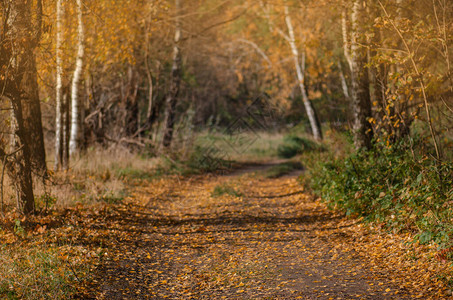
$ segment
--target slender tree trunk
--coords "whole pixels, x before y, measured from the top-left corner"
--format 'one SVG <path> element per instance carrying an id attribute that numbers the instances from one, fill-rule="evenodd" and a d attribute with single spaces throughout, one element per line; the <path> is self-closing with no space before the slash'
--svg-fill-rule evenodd
<path id="1" fill-rule="evenodd" d="M 351 66 L 352 88 L 352 107 L 354 118 L 353 132 L 354 134 L 354 144 L 357 149 L 365 148 L 368 149 L 371 147 L 371 142 L 373 134 L 372 128 L 369 119 L 371 116 L 371 108 L 369 88 L 369 82 L 368 71 L 366 67 L 367 59 L 367 52 L 366 48 L 362 46 L 366 43 L 365 33 L 363 31 L 363 21 L 365 10 L 361 0 L 355 0 L 353 4 L 352 13 L 352 33 L 351 54 L 352 68 Z"/>
<path id="2" fill-rule="evenodd" d="M 62 99 L 62 113 L 61 111 L 62 117 L 62 170 L 69 170 L 69 154 L 70 156 L 69 147 L 70 124 L 70 116 L 69 105 L 70 107 L 69 98 L 69 90 L 66 86 Z"/>
<path id="3" fill-rule="evenodd" d="M 128 80 L 127 87 L 125 90 L 125 97 L 124 102 L 126 110 L 126 114 L 124 120 L 124 128 L 127 136 L 135 136 L 139 129 L 139 122 L 138 117 L 139 113 L 138 98 L 137 100 L 139 86 L 138 82 L 136 78 L 136 73 L 131 66 L 129 66 L 128 73 Z"/>
<path id="4" fill-rule="evenodd" d="M 71 128 L 69 148 L 70 155 L 75 153 L 79 145 L 79 101 L 78 97 L 79 91 L 79 84 L 83 68 L 84 48 L 84 30 L 82 10 L 82 0 L 77 0 L 78 33 L 78 49 L 76 61 L 76 65 L 73 76 L 71 96 Z"/>
<path id="5" fill-rule="evenodd" d="M 146 73 L 148 81 L 148 102 L 146 118 L 145 127 L 147 129 L 151 127 L 151 123 L 150 122 L 154 104 L 153 106 L 154 89 L 152 73 L 149 60 L 150 52 L 150 30 L 149 25 L 152 21 L 152 14 L 150 14 L 150 18 L 147 22 L 148 26 L 146 28 L 145 41 L 146 45 L 145 52 L 145 61 Z"/>
<path id="6" fill-rule="evenodd" d="M 308 97 L 304 81 L 305 81 L 304 74 L 302 67 L 299 60 L 299 51 L 296 45 L 294 31 L 289 13 L 288 5 L 285 5 L 285 19 L 288 30 L 288 41 L 290 45 L 291 49 L 296 70 L 299 88 L 300 88 L 305 109 L 308 116 L 313 135 L 316 140 L 322 140 L 322 133 L 317 115 L 312 103 Z"/>
<path id="7" fill-rule="evenodd" d="M 345 75 L 344 74 L 343 68 L 340 61 L 337 62 L 340 75 L 342 89 L 345 97 L 348 101 L 350 100 L 350 96 L 349 89 L 346 79 Z"/>
<path id="8" fill-rule="evenodd" d="M 147 115 L 146 120 L 147 118 L 147 129 L 151 130 L 154 124 L 158 118 L 160 109 L 162 107 L 163 101 L 158 99 L 158 93 L 150 92 L 149 94 L 150 98 L 151 96 L 153 97 L 149 99 Z M 159 88 L 159 84 L 161 72 L 160 70 L 161 66 L 159 61 L 157 61 L 157 70 L 155 79 L 155 83 L 152 88 L 152 89 L 157 91 Z M 153 84 L 152 81 L 152 77 L 151 80 L 151 84 Z"/>
<path id="9" fill-rule="evenodd" d="M 66 86 L 62 88 L 62 92 L 59 109 L 60 109 L 59 113 L 58 113 L 60 117 L 59 124 L 60 129 L 58 141 L 60 143 L 57 145 L 59 150 L 58 157 L 55 158 L 58 159 L 58 170 L 67 170 L 69 167 L 69 146 L 70 124 L 70 115 L 69 106 L 70 106 L 68 94 L 69 94 L 69 88 Z"/>
<path id="10" fill-rule="evenodd" d="M 169 92 L 167 96 L 166 103 L 166 111 L 164 135 L 163 136 L 162 145 L 167 149 L 170 145 L 172 140 L 175 120 L 177 99 L 180 91 L 181 73 L 181 55 L 179 46 L 181 35 L 181 22 L 179 17 L 181 8 L 181 0 L 175 0 L 176 13 L 175 30 L 174 46 L 173 55 L 173 63 L 171 73 L 171 79 Z"/>
<path id="11" fill-rule="evenodd" d="M 57 14 L 56 19 L 56 69 L 57 67 L 56 76 L 56 117 L 55 148 L 55 162 L 54 169 L 58 171 L 61 167 L 62 161 L 62 155 L 63 151 L 62 146 L 63 137 L 62 124 L 62 107 L 63 87 L 62 83 L 63 71 L 61 54 L 62 36 L 62 23 L 63 15 L 62 0 L 57 0 L 56 7 Z"/>
<path id="12" fill-rule="evenodd" d="M 149 90 L 148 91 L 148 104 L 147 109 L 146 120 L 147 126 L 149 126 L 149 122 L 151 118 L 153 109 L 153 87 L 154 89 L 152 75 L 148 65 L 149 65 L 147 61 L 146 63 L 147 70 L 148 86 Z"/>
<path id="13" fill-rule="evenodd" d="M 393 142 L 399 141 L 406 136 L 410 134 L 410 126 L 413 120 L 410 113 L 408 105 L 409 101 L 407 96 L 400 93 L 394 93 L 398 95 L 396 102 L 390 109 L 392 110 L 391 123 L 389 120 L 389 125 L 391 126 L 394 133 L 393 138 Z M 403 18 L 403 12 L 404 0 L 397 0 L 396 3 L 397 7 L 396 14 L 396 21 L 401 22 Z M 400 64 L 395 64 L 396 72 L 400 74 L 404 73 Z M 404 49 L 402 41 L 398 41 L 398 49 Z M 394 126 L 396 120 L 400 120 L 399 126 Z"/>
<path id="14" fill-rule="evenodd" d="M 351 48 L 351 44 L 349 32 L 348 27 L 348 23 L 347 18 L 348 20 L 348 14 L 346 6 L 342 11 L 342 15 L 341 22 L 342 27 L 343 47 L 343 52 L 346 60 L 348 64 L 349 69 L 352 73 L 352 67 Z"/>

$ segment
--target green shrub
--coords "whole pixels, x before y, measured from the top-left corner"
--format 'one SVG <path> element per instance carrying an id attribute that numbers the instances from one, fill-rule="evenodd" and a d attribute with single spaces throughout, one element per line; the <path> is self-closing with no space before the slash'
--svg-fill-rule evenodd
<path id="1" fill-rule="evenodd" d="M 453 198 L 453 164 L 437 162 L 427 157 L 419 157 L 414 159 L 411 152 L 401 144 L 390 148 L 383 145 L 377 145 L 373 151 L 356 153 L 340 159 L 333 159 L 329 162 L 316 164 L 310 171 L 309 183 L 314 192 L 325 200 L 330 207 L 342 210 L 348 215 L 362 216 L 366 221 L 379 222 L 391 229 L 398 230 L 415 230 L 416 236 L 421 243 L 425 243 L 433 241 L 443 248 L 452 246 L 451 237 L 453 233 L 453 226 L 452 222 L 453 212 L 451 205 Z"/>
<path id="2" fill-rule="evenodd" d="M 284 141 L 282 145 L 279 146 L 277 150 L 278 156 L 282 158 L 291 158 L 299 154 L 307 152 L 317 151 L 321 151 L 326 150 L 322 146 L 311 140 L 293 135 L 289 135 L 284 137 Z"/>

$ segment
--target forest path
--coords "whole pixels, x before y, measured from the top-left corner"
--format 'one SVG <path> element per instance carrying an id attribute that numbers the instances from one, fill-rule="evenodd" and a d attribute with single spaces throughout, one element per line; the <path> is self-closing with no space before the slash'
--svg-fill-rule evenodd
<path id="1" fill-rule="evenodd" d="M 371 270 L 369 263 L 352 248 L 345 249 L 338 240 L 351 239 L 350 229 L 354 223 L 328 211 L 322 203 L 315 201 L 305 192 L 294 176 L 271 179 L 248 172 L 240 172 L 233 176 L 221 176 L 207 175 L 181 179 L 175 177 L 159 179 L 146 184 L 137 185 L 129 201 L 119 206 L 104 219 L 93 227 L 109 235 L 110 244 L 105 246 L 108 253 L 107 258 L 96 271 L 94 280 L 81 298 L 113 299 L 406 299 L 407 290 L 397 286 L 385 270 Z"/>

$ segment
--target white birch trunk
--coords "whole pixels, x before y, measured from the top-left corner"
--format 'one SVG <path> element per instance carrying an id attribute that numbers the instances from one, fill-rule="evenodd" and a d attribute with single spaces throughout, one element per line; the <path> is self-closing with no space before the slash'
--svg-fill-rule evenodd
<path id="1" fill-rule="evenodd" d="M 290 45 L 292 53 L 297 75 L 299 88 L 301 89 L 302 98 L 309 120 L 313 135 L 316 140 L 322 140 L 322 133 L 319 127 L 318 121 L 315 114 L 312 104 L 308 97 L 304 82 L 304 73 L 302 69 L 301 65 L 299 61 L 299 52 L 295 42 L 294 27 L 293 29 L 291 18 L 289 14 L 289 10 L 286 4 L 284 8 L 285 12 L 285 19 L 288 30 L 288 41 Z"/>
<path id="2" fill-rule="evenodd" d="M 55 170 L 57 170 L 62 166 L 60 166 L 62 151 L 61 147 L 62 143 L 62 126 L 62 118 L 61 114 L 62 108 L 62 80 L 63 72 L 61 55 L 62 33 L 62 21 L 63 15 L 62 0 L 57 0 L 56 7 L 57 12 L 56 21 L 56 86 L 56 121 L 55 144 Z"/>
<path id="3" fill-rule="evenodd" d="M 366 43 L 366 38 L 363 29 L 364 8 L 361 0 L 355 0 L 353 4 L 351 18 L 352 39 L 351 40 L 351 59 L 352 63 L 351 72 L 352 90 L 351 101 L 354 118 L 354 123 L 353 127 L 354 135 L 354 143 L 357 149 L 365 148 L 369 149 L 371 146 L 371 140 L 373 134 L 371 124 L 367 121 L 371 116 L 371 108 L 369 86 L 368 69 L 366 68 L 367 58 L 367 49 L 362 45 Z"/>
<path id="4" fill-rule="evenodd" d="M 80 78 L 82 73 L 83 68 L 84 48 L 84 31 L 82 11 L 82 0 L 77 0 L 78 29 L 78 48 L 76 62 L 76 66 L 74 72 L 72 84 L 71 95 L 71 130 L 70 137 L 69 150 L 70 156 L 76 152 L 78 146 L 77 141 L 79 129 L 78 123 L 79 117 L 79 104 L 78 95 Z"/>
<path id="5" fill-rule="evenodd" d="M 346 8 L 343 9 L 341 21 L 342 23 L 342 29 L 343 45 L 344 55 L 348 64 L 350 70 L 352 71 L 352 67 L 351 48 L 351 44 L 349 32 L 347 24 L 347 18 L 348 14 Z"/>
<path id="6" fill-rule="evenodd" d="M 349 90 L 345 76 L 343 70 L 342 66 L 340 61 L 337 62 L 338 65 L 340 76 L 343 93 L 346 99 L 349 100 L 350 100 L 350 95 Z"/>

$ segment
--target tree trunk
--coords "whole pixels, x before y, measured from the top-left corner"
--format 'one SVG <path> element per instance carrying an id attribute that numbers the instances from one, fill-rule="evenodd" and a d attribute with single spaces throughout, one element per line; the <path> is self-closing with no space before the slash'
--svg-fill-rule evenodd
<path id="1" fill-rule="evenodd" d="M 62 159 L 63 151 L 62 147 L 63 143 L 63 128 L 62 107 L 63 87 L 62 82 L 63 72 L 61 55 L 62 33 L 62 23 L 63 15 L 62 0 L 57 0 L 56 7 L 56 50 L 56 69 L 57 67 L 56 76 L 56 118 L 55 147 L 55 163 L 54 167 L 55 171 L 59 170 L 62 166 Z"/>
<path id="2" fill-rule="evenodd" d="M 350 96 L 349 89 L 344 72 L 340 61 L 337 62 L 337 63 L 340 75 L 342 90 L 346 100 L 350 101 Z"/>
<path id="3" fill-rule="evenodd" d="M 32 167 L 37 168 L 45 173 L 45 154 L 43 149 L 41 116 L 39 104 L 36 65 L 34 51 L 39 41 L 40 31 L 36 26 L 40 26 L 42 8 L 38 0 L 37 15 L 33 18 L 31 1 L 25 0 L 16 0 L 0 4 L 8 6 L 9 15 L 3 17 L 7 18 L 2 29 L 7 42 L 0 45 L 0 70 L 7 70 L 5 76 L 0 76 L 0 82 L 3 90 L 2 97 L 10 100 L 14 115 L 12 121 L 15 125 L 14 133 L 16 134 L 15 145 L 16 150 L 10 156 L 14 159 L 8 159 L 5 149 L 5 145 L 0 146 L 0 157 L 5 161 L 8 174 L 16 187 L 18 198 L 18 210 L 25 214 L 33 213 L 34 207 L 33 185 L 31 174 Z M 33 20 L 37 20 L 37 24 L 33 24 Z M 32 155 L 36 155 L 32 161 Z"/>
<path id="4" fill-rule="evenodd" d="M 179 45 L 180 40 L 181 36 L 181 24 L 180 20 L 181 0 L 175 0 L 176 16 L 176 23 L 174 43 L 173 58 L 173 63 L 171 73 L 171 77 L 170 88 L 166 100 L 166 112 L 162 145 L 167 149 L 170 145 L 173 137 L 173 133 L 175 120 L 177 99 L 180 91 L 181 73 L 181 55 Z"/>
<path id="5" fill-rule="evenodd" d="M 79 83 L 83 68 L 84 48 L 84 29 L 82 11 L 82 0 L 77 0 L 78 31 L 78 49 L 76 61 L 76 65 L 73 76 L 71 96 L 71 128 L 69 148 L 70 155 L 75 153 L 79 145 L 79 119 L 79 101 L 78 97 L 79 91 Z"/>
<path id="6" fill-rule="evenodd" d="M 66 87 L 63 94 L 61 107 L 62 109 L 61 113 L 62 117 L 62 131 L 61 150 L 62 148 L 61 160 L 62 170 L 69 170 L 69 157 L 70 153 L 69 148 L 70 124 L 70 116 L 69 105 L 70 107 L 69 98 L 69 89 L 70 88 Z"/>
<path id="7" fill-rule="evenodd" d="M 304 81 L 305 81 L 304 74 L 301 65 L 299 61 L 299 51 L 296 45 L 294 31 L 289 13 L 288 5 L 285 5 L 285 19 L 288 30 L 288 41 L 290 45 L 291 49 L 296 70 L 299 88 L 300 88 L 305 109 L 308 116 L 313 135 L 316 140 L 322 140 L 322 133 L 318 117 L 312 103 L 308 97 Z"/>
<path id="8" fill-rule="evenodd" d="M 39 93 L 37 79 L 37 71 L 34 57 L 30 59 L 28 71 L 24 75 L 23 84 L 23 88 L 27 98 L 23 99 L 22 111 L 24 124 L 24 127 L 27 133 L 26 142 L 31 145 L 30 150 L 32 168 L 39 176 L 46 177 L 47 173 L 46 158 L 44 142 Z M 35 56 L 31 51 L 30 55 Z"/>
<path id="9" fill-rule="evenodd" d="M 352 67 L 351 48 L 351 44 L 348 27 L 348 23 L 347 18 L 348 20 L 348 14 L 346 6 L 342 11 L 342 15 L 341 22 L 342 27 L 343 47 L 343 52 L 348 65 L 350 71 L 352 72 Z"/>
<path id="10" fill-rule="evenodd" d="M 29 214 L 34 212 L 35 208 L 31 168 L 31 160 L 29 146 L 26 141 L 27 133 L 24 124 L 22 112 L 22 102 L 20 98 L 12 99 L 15 120 L 17 128 L 16 131 L 17 138 L 16 139 L 16 147 L 18 150 L 13 156 L 13 160 L 6 165 L 8 174 L 15 186 L 17 195 L 17 209 L 24 214 Z"/>
<path id="11" fill-rule="evenodd" d="M 18 3 L 11 4 L 12 10 L 21 8 L 28 9 L 30 19 L 26 21 L 29 28 L 30 49 L 28 49 L 27 54 L 27 67 L 22 76 L 22 88 L 26 96 L 22 100 L 22 113 L 24 125 L 24 129 L 26 132 L 25 142 L 34 146 L 29 148 L 30 152 L 31 165 L 34 171 L 41 176 L 46 177 L 47 173 L 46 158 L 44 142 L 39 92 L 37 80 L 37 70 L 34 50 L 38 44 L 41 36 L 42 18 L 42 1 L 38 0 L 33 8 L 33 2 L 27 1 L 18 1 Z M 20 14 L 20 11 L 14 12 Z M 21 15 L 18 19 L 22 19 Z"/>
<path id="12" fill-rule="evenodd" d="M 351 55 L 351 60 L 352 64 L 351 68 L 352 88 L 352 107 L 354 118 L 353 130 L 355 147 L 358 149 L 364 148 L 369 149 L 371 146 L 371 142 L 373 135 L 371 124 L 369 123 L 369 119 L 371 116 L 371 108 L 369 88 L 369 82 L 368 71 L 366 67 L 367 59 L 367 50 L 363 46 L 366 42 L 365 32 L 363 32 L 364 19 L 365 15 L 365 10 L 361 0 L 355 0 L 353 4 L 352 13 L 352 32 Z"/>
<path id="13" fill-rule="evenodd" d="M 136 73 L 131 66 L 129 66 L 128 73 L 128 80 L 127 87 L 125 93 L 125 97 L 124 102 L 126 113 L 124 120 L 124 127 L 126 135 L 129 136 L 135 137 L 135 136 L 139 129 L 139 122 L 138 118 L 139 114 L 138 97 L 138 92 L 139 86 Z"/>

